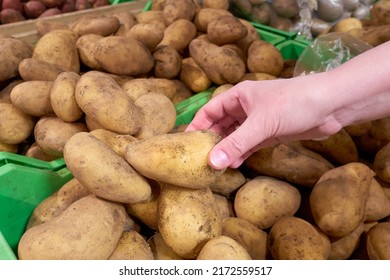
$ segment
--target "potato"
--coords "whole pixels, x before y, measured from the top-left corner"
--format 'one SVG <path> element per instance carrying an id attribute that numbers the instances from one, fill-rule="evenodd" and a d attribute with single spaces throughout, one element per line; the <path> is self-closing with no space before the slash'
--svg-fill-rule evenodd
<path id="1" fill-rule="evenodd" d="M 43 3 L 46 7 L 51 8 L 57 7 L 61 5 L 66 1 L 64 0 L 38 0 Z"/>
<path id="2" fill-rule="evenodd" d="M 151 181 L 150 183 L 152 191 L 152 195 L 148 200 L 134 203 L 130 203 L 125 205 L 126 210 L 129 215 L 136 218 L 151 229 L 158 231 L 157 217 L 158 213 L 157 212 L 157 208 L 158 198 L 160 194 L 160 187 L 155 182 Z"/>
<path id="3" fill-rule="evenodd" d="M 226 91 L 234 86 L 235 85 L 229 84 L 224 84 L 219 86 L 213 91 L 213 92 L 211 96 L 211 98 L 213 98 L 218 95 Z"/>
<path id="4" fill-rule="evenodd" d="M 202 3 L 202 7 L 207 8 L 212 8 L 228 10 L 229 6 L 229 1 L 227 0 L 220 0 L 214 1 L 216 0 L 203 0 Z"/>
<path id="5" fill-rule="evenodd" d="M 368 231 L 367 236 L 367 249 L 370 260 L 390 260 L 390 222 L 382 222 L 377 224 Z"/>
<path id="6" fill-rule="evenodd" d="M 50 92 L 53 82 L 51 81 L 26 81 L 15 86 L 11 91 L 10 96 L 12 103 L 25 113 L 36 117 L 40 117 L 48 115 L 54 112 L 53 111 L 50 101 Z"/>
<path id="7" fill-rule="evenodd" d="M 218 236 L 213 238 L 206 242 L 206 243 L 202 248 L 197 257 L 197 260 L 252 260 L 247 250 L 239 243 L 232 238 L 225 236 Z"/>
<path id="8" fill-rule="evenodd" d="M 155 261 L 156 260 L 183 260 L 185 259 L 181 257 L 172 250 L 165 242 L 160 233 L 156 232 L 148 241 L 149 244 L 153 253 Z"/>
<path id="9" fill-rule="evenodd" d="M 271 4 L 272 7 L 276 14 L 282 17 L 289 18 L 293 18 L 293 17 L 298 15 L 300 8 L 298 5 L 298 1 L 296 0 L 274 0 Z"/>
<path id="10" fill-rule="evenodd" d="M 62 13 L 66 13 L 76 11 L 76 0 L 65 0 L 63 4 L 61 5 L 60 9 Z"/>
<path id="11" fill-rule="evenodd" d="M 91 134 L 97 138 L 109 147 L 115 152 L 119 155 L 123 157 L 126 151 L 127 145 L 135 141 L 139 140 L 131 135 L 125 134 L 119 134 L 105 129 L 99 128 L 100 129 L 95 129 L 89 132 Z"/>
<path id="12" fill-rule="evenodd" d="M 13 9 L 20 12 L 23 12 L 23 5 L 21 0 L 2 0 L 1 7 L 3 9 Z"/>
<path id="13" fill-rule="evenodd" d="M 246 181 L 246 179 L 244 175 L 241 171 L 237 169 L 228 168 L 214 181 L 215 182 L 210 185 L 210 189 L 215 193 L 222 194 L 220 195 L 228 196 L 241 187 Z"/>
<path id="14" fill-rule="evenodd" d="M 374 173 L 367 165 L 357 162 L 352 162 L 332 169 L 324 173 L 313 188 L 310 197 L 310 204 L 314 220 L 320 229 L 329 236 L 339 238 L 346 236 L 355 230 L 365 218 L 365 206 L 371 183 Z"/>
<path id="15" fill-rule="evenodd" d="M 213 43 L 217 45 L 222 45 L 227 44 L 234 43 L 248 35 L 248 30 L 245 25 L 243 25 L 241 21 L 237 18 L 233 16 L 221 16 L 216 18 L 215 18 L 210 21 L 207 27 L 207 31 L 208 39 Z"/>
<path id="16" fill-rule="evenodd" d="M 81 76 L 73 72 L 69 72 L 65 71 L 58 75 L 58 76 L 54 81 L 52 86 L 50 90 L 50 98 L 51 106 L 53 110 L 57 117 L 66 122 L 74 122 L 80 119 L 83 114 L 83 112 L 77 103 L 75 96 L 75 90 L 77 82 Z"/>
<path id="17" fill-rule="evenodd" d="M 31 158 L 39 159 L 40 160 L 50 162 L 54 160 L 59 158 L 61 156 L 56 155 L 52 155 L 45 152 L 38 146 L 36 142 L 34 142 L 27 150 L 24 155 L 25 156 Z"/>
<path id="18" fill-rule="evenodd" d="M 37 144 L 43 151 L 47 153 L 58 157 L 63 155 L 63 150 L 66 143 L 74 134 L 81 132 L 86 132 L 87 128 L 85 124 L 81 122 L 68 123 L 55 116 L 47 116 L 39 119 L 35 126 L 34 131 L 34 136 Z"/>
<path id="19" fill-rule="evenodd" d="M 63 70 L 56 65 L 38 59 L 32 58 L 27 58 L 22 60 L 19 64 L 19 69 L 18 67 L 19 74 L 24 81 L 54 81 L 57 77 Z"/>
<path id="20" fill-rule="evenodd" d="M 331 248 L 330 253 L 328 259 L 333 260 L 344 260 L 349 259 L 356 250 L 361 240 L 361 235 L 363 234 L 364 230 L 364 225 L 362 222 L 353 232 L 341 238 L 336 239 L 331 241 Z"/>
<path id="21" fill-rule="evenodd" d="M 103 36 L 108 36 L 114 34 L 118 29 L 120 25 L 119 19 L 117 17 L 109 15 L 97 14 L 99 15 L 85 15 L 81 16 L 74 21 L 70 24 L 70 28 L 78 37 L 87 34 L 95 34 Z"/>
<path id="22" fill-rule="evenodd" d="M 34 19 L 38 17 L 46 10 L 46 6 L 40 1 L 28 1 L 23 5 L 25 15 L 30 19 Z"/>
<path id="23" fill-rule="evenodd" d="M 354 29 L 362 29 L 363 27 L 361 20 L 358 19 L 353 17 L 349 17 L 351 18 L 346 18 L 339 21 L 331 28 L 329 32 L 347 32 Z"/>
<path id="24" fill-rule="evenodd" d="M 371 182 L 370 189 L 368 195 L 365 207 L 365 221 L 367 222 L 374 221 L 378 221 L 390 215 L 390 199 L 386 195 L 383 189 L 384 189 L 374 177 Z"/>
<path id="25" fill-rule="evenodd" d="M 18 70 L 19 64 L 23 59 L 28 58 L 32 56 L 32 47 L 25 42 L 19 39 L 9 37 L 7 38 L 0 38 L 0 59 L 2 62 L 0 66 L 0 82 L 6 81 L 12 78 L 19 76 Z"/>
<path id="26" fill-rule="evenodd" d="M 374 2 L 370 10 L 372 19 L 376 21 L 378 24 L 379 25 L 390 24 L 389 16 L 390 14 L 390 4 L 388 1 L 382 0 L 381 0 Z"/>
<path id="27" fill-rule="evenodd" d="M 171 100 L 175 96 L 176 92 L 176 88 L 175 84 L 171 80 L 164 78 L 136 78 L 126 82 L 122 86 L 122 88 L 125 92 L 127 96 L 131 98 L 131 100 L 135 101 L 143 95 L 153 93 L 158 93 L 162 94 L 166 96 Z"/>
<path id="28" fill-rule="evenodd" d="M 211 84 L 211 81 L 201 67 L 196 63 L 192 57 L 187 57 L 182 59 L 182 65 L 180 73 L 180 80 L 184 82 L 191 90 L 196 93 L 204 91 L 210 88 Z"/>
<path id="29" fill-rule="evenodd" d="M 147 48 L 140 42 L 132 38 L 117 36 L 109 36 L 96 41 L 93 48 L 93 55 L 95 59 L 101 66 L 105 70 L 110 73 L 120 75 L 134 75 L 145 74 L 153 68 L 154 64 L 153 56 Z"/>
<path id="30" fill-rule="evenodd" d="M 297 211 L 300 205 L 301 199 L 299 191 L 293 186 L 288 183 L 271 177 L 263 176 L 257 176 L 244 184 L 236 193 L 234 201 L 234 209 L 237 217 L 248 221 L 255 225 L 261 229 L 267 229 L 273 226 L 277 221 L 286 216 L 293 216 Z"/>
<path id="31" fill-rule="evenodd" d="M 300 218 L 292 216 L 288 216 L 281 219 L 274 224 L 271 229 L 268 236 L 268 243 L 272 257 L 276 260 L 326 260 L 328 257 L 328 253 L 327 246 L 324 245 L 321 235 L 312 224 Z"/>
<path id="32" fill-rule="evenodd" d="M 141 140 L 148 139 L 154 136 L 165 134 L 172 130 L 174 128 L 176 121 L 176 110 L 174 105 L 170 99 L 163 94 L 159 93 L 151 93 L 140 96 L 133 104 L 140 108 L 144 118 L 143 124 L 141 128 L 135 136 L 137 138 Z"/>
<path id="33" fill-rule="evenodd" d="M 126 32 L 125 36 L 131 38 L 138 40 L 140 42 L 152 52 L 162 40 L 164 36 L 164 30 L 155 28 L 156 27 L 151 24 L 145 23 L 138 23 L 133 26 Z"/>
<path id="34" fill-rule="evenodd" d="M 320 154 L 330 161 L 336 164 L 345 164 L 358 161 L 359 157 L 358 151 L 356 145 L 350 135 L 343 129 L 323 140 L 305 140 L 301 141 L 303 146 Z"/>
<path id="35" fill-rule="evenodd" d="M 93 195 L 89 195 L 76 201 L 58 216 L 41 225 L 33 227 L 24 233 L 18 245 L 18 256 L 21 260 L 31 259 L 42 260 L 55 259 L 59 260 L 70 259 L 74 260 L 81 259 L 91 260 L 94 259 L 107 259 L 115 248 L 122 234 L 126 218 L 126 214 L 123 206 L 119 204 L 98 198 Z"/>
<path id="36" fill-rule="evenodd" d="M 388 162 L 390 161 L 390 143 L 388 143 L 375 154 L 373 165 L 373 169 L 378 177 L 382 180 L 386 182 L 390 182 L 390 170 L 388 166 Z"/>
<path id="37" fill-rule="evenodd" d="M 57 203 L 62 209 L 66 209 L 68 207 L 73 203 L 78 200 L 90 194 L 91 194 L 88 189 L 83 186 L 76 178 L 72 178 L 59 189 L 57 193 Z"/>
<path id="38" fill-rule="evenodd" d="M 240 80 L 244 76 L 246 69 L 245 64 L 237 53 L 230 49 L 218 46 L 201 39 L 193 39 L 189 46 L 190 55 L 194 60 L 203 70 L 207 75 L 211 81 L 219 85 L 229 83 L 234 84 Z"/>
<path id="39" fill-rule="evenodd" d="M 222 220 L 228 217 L 232 217 L 235 216 L 233 205 L 232 201 L 230 200 L 226 197 L 225 196 L 214 193 L 213 194 L 217 204 L 220 211 L 221 218 Z"/>
<path id="40" fill-rule="evenodd" d="M 42 13 L 41 14 L 38 18 L 38 19 L 47 17 L 51 17 L 56 15 L 60 15 L 62 13 L 60 9 L 56 7 L 52 8 L 50 8 L 46 10 Z"/>
<path id="41" fill-rule="evenodd" d="M 230 217 L 223 220 L 222 225 L 222 235 L 227 236 L 233 239 L 243 246 L 250 255 L 251 259 L 256 260 L 265 260 L 269 253 L 267 241 L 268 234 L 251 223 L 243 219 L 235 217 Z"/>
<path id="42" fill-rule="evenodd" d="M 158 201 L 157 209 L 158 213 L 157 219 L 159 232 L 167 245 L 177 254 L 182 257 L 188 259 L 195 259 L 205 243 L 213 237 L 220 236 L 222 227 L 220 213 L 216 202 L 210 189 L 206 187 L 199 189 L 191 189 L 163 183 L 161 183 L 161 192 Z"/>
<path id="43" fill-rule="evenodd" d="M 190 42 L 196 37 L 196 26 L 190 21 L 186 19 L 178 19 L 165 28 L 163 34 L 163 39 L 159 42 L 158 46 L 162 46 L 166 45 L 170 46 L 178 52 L 180 53 L 189 46 Z"/>
<path id="44" fill-rule="evenodd" d="M 283 69 L 284 61 L 281 53 L 275 46 L 270 43 L 266 41 L 260 40 L 254 40 L 250 45 L 248 49 L 247 60 L 247 64 L 249 72 L 255 72 L 266 73 L 277 77 Z"/>
<path id="45" fill-rule="evenodd" d="M 145 11 L 141 13 L 136 14 L 135 16 L 138 23 L 148 23 L 153 25 L 158 29 L 162 29 L 164 30 L 167 26 L 165 22 L 162 10 L 148 10 L 150 11 Z"/>
<path id="46" fill-rule="evenodd" d="M 299 143 L 294 142 L 287 145 L 285 144 L 278 144 L 272 147 L 262 149 L 257 151 L 244 161 L 244 165 L 250 170 L 259 175 L 263 175 L 275 177 L 286 181 L 295 184 L 308 187 L 313 187 L 320 177 L 326 172 L 334 168 L 332 164 L 319 154 L 301 146 Z"/>
<path id="47" fill-rule="evenodd" d="M 15 79 L 17 80 L 12 80 L 8 85 L 1 89 L 0 94 L 0 103 L 12 103 L 11 99 L 10 98 L 10 94 L 13 88 L 17 85 L 23 82 L 23 80 L 21 79 Z"/>
<path id="48" fill-rule="evenodd" d="M 219 171 L 215 170 L 208 166 L 207 160 L 207 156 L 212 147 L 220 140 L 220 136 L 213 132 L 208 130 L 199 130 L 197 131 L 158 135 L 151 138 L 139 141 L 129 145 L 125 157 L 126 159 L 135 169 L 146 177 L 154 180 L 176 185 L 189 188 L 197 189 L 209 187 L 224 170 Z"/>
<path id="49" fill-rule="evenodd" d="M 240 47 L 243 51 L 243 52 L 247 54 L 247 51 L 249 47 L 252 42 L 258 39 L 261 39 L 260 33 L 258 31 L 252 24 L 252 23 L 244 19 L 239 18 L 240 22 L 247 28 L 247 35 L 243 38 L 237 41 L 235 44 Z"/>
<path id="50" fill-rule="evenodd" d="M 70 29 L 68 24 L 60 22 L 54 22 L 48 21 L 41 19 L 37 19 L 35 22 L 35 27 L 39 38 L 45 34 L 50 32 L 54 30 L 68 30 Z"/>
<path id="51" fill-rule="evenodd" d="M 7 8 L 8 9 L 2 9 L 0 13 L 0 20 L 2 24 L 9 24 L 24 21 L 25 19 L 25 18 L 21 12 L 16 10 Z"/>
<path id="52" fill-rule="evenodd" d="M 353 124 L 349 125 L 343 128 L 351 137 L 358 137 L 368 133 L 372 126 L 371 122 L 363 122 L 365 123 Z"/>
<path id="53" fill-rule="evenodd" d="M 121 238 L 120 238 L 116 247 L 108 259 L 111 260 L 154 260 L 153 253 L 149 245 L 141 234 L 133 230 L 123 232 Z"/>
<path id="54" fill-rule="evenodd" d="M 199 32 L 207 32 L 207 28 L 209 23 L 211 20 L 220 16 L 224 16 L 226 15 L 233 16 L 233 14 L 227 10 L 225 9 L 207 7 L 203 7 L 197 11 L 194 17 L 193 21 L 196 27 Z"/>
<path id="55" fill-rule="evenodd" d="M 77 37 L 74 33 L 68 30 L 54 30 L 47 33 L 40 38 L 36 44 L 32 56 L 32 58 L 38 59 L 46 62 L 52 64 L 56 65 L 64 71 L 70 71 L 78 73 L 80 72 L 80 62 L 76 46 Z"/>
<path id="56" fill-rule="evenodd" d="M 8 144 L 0 141 L 0 152 L 6 152 L 13 153 L 17 153 L 18 149 L 18 145 L 16 144 Z"/>
<path id="57" fill-rule="evenodd" d="M 95 58 L 93 53 L 93 49 L 96 42 L 105 37 L 97 34 L 86 34 L 81 36 L 77 39 L 76 46 L 80 59 L 81 62 L 88 67 L 94 70 L 101 70 L 102 68 L 99 63 Z"/>
<path id="58" fill-rule="evenodd" d="M 178 79 L 175 79 L 171 81 L 174 83 L 175 89 L 175 93 L 173 99 L 172 97 L 172 102 L 176 105 L 181 102 L 189 98 L 193 95 L 193 93 L 182 81 Z"/>
<path id="59" fill-rule="evenodd" d="M 381 44 L 390 40 L 390 24 L 385 24 L 387 25 L 373 26 L 366 26 L 362 28 L 357 28 L 350 30 L 346 33 L 358 39 L 359 39 L 373 47 L 377 46 Z"/>
<path id="60" fill-rule="evenodd" d="M 75 92 L 75 97 L 78 104 L 84 113 L 105 128 L 114 132 L 133 135 L 137 133 L 140 129 L 142 124 L 142 117 L 140 109 L 134 105 L 134 103 L 112 78 L 99 74 L 85 74 L 77 81 Z"/>
<path id="61" fill-rule="evenodd" d="M 253 81 L 269 80 L 273 80 L 278 78 L 274 76 L 266 73 L 245 73 L 245 74 L 239 82 L 250 80 Z"/>
<path id="62" fill-rule="evenodd" d="M 162 10 L 164 19 L 167 26 L 178 20 L 182 19 L 186 19 L 187 20 L 192 21 L 194 17 L 197 10 L 198 6 L 197 2 L 193 0 L 166 0 Z"/>
<path id="63" fill-rule="evenodd" d="M 151 194 L 151 188 L 146 179 L 137 172 L 121 157 L 94 136 L 86 132 L 81 132 L 72 136 L 67 142 L 64 149 L 64 159 L 68 168 L 79 182 L 92 193 L 98 196 L 108 200 L 124 203 L 130 203 L 144 201 L 150 198 Z"/>
<path id="64" fill-rule="evenodd" d="M 172 47 L 168 45 L 164 45 L 156 48 L 153 53 L 153 57 L 155 61 L 154 72 L 155 77 L 157 78 L 174 79 L 180 72 L 182 65 L 182 60 L 180 54 Z"/>
<path id="65" fill-rule="evenodd" d="M 11 103 L 0 103 L 0 120 L 1 118 L 0 127 L 0 142 L 7 144 L 12 145 L 18 144 L 25 140 L 29 137 L 33 130 L 35 125 L 35 120 L 32 116 L 25 113 L 16 106 Z"/>

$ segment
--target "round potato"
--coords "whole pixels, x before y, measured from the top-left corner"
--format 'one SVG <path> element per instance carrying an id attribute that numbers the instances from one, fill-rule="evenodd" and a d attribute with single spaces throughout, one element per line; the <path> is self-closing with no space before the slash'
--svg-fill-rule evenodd
<path id="1" fill-rule="evenodd" d="M 154 73 L 156 78 L 174 79 L 180 72 L 182 64 L 182 59 L 179 53 L 172 47 L 168 45 L 164 45 L 156 48 L 153 53 L 153 57 L 155 61 Z"/>
<path id="2" fill-rule="evenodd" d="M 210 21 L 207 27 L 207 31 L 208 39 L 213 43 L 217 45 L 222 45 L 227 44 L 234 43 L 248 35 L 248 30 L 244 24 L 236 17 L 232 16 L 221 16 L 216 18 L 215 18 Z"/>
<path id="3" fill-rule="evenodd" d="M 145 23 L 138 23 L 132 27 L 127 31 L 126 36 L 127 37 L 135 39 L 142 43 L 145 46 L 152 52 L 162 40 L 164 36 L 164 30 L 157 29 L 156 27 L 151 24 Z"/>

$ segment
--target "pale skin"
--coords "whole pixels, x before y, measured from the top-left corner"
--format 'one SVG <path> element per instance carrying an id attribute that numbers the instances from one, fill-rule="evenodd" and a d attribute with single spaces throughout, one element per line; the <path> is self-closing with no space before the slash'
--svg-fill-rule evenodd
<path id="1" fill-rule="evenodd" d="M 245 81 L 216 96 L 200 109 L 186 130 L 209 129 L 221 135 L 222 139 L 209 153 L 209 166 L 219 170 L 229 167 L 236 168 L 240 166 L 246 158 L 259 149 L 271 146 L 277 143 L 287 143 L 291 141 L 322 138 L 332 135 L 347 125 L 360 123 L 390 116 L 390 64 L 387 58 L 390 54 L 390 41 L 361 54 L 338 67 L 330 71 L 287 79 L 281 79 L 262 81 Z"/>

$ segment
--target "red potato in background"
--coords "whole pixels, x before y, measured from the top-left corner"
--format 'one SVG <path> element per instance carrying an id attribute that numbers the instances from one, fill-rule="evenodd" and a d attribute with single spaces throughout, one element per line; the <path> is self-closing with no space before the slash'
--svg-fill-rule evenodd
<path id="1" fill-rule="evenodd" d="M 92 8 L 92 4 L 87 0 L 76 0 L 75 6 L 76 8 L 76 10 L 81 10 L 88 9 Z"/>
<path id="2" fill-rule="evenodd" d="M 64 4 L 65 0 L 38 0 L 48 8 L 52 8 L 62 6 L 60 5 Z"/>
<path id="3" fill-rule="evenodd" d="M 64 13 L 71 12 L 76 10 L 76 1 L 74 0 L 66 0 L 60 8 L 61 12 Z"/>
<path id="4" fill-rule="evenodd" d="M 2 10 L 8 9 L 12 9 L 18 11 L 22 13 L 23 11 L 23 5 L 21 1 L 22 0 L 2 0 L 1 7 Z"/>
<path id="5" fill-rule="evenodd" d="M 34 0 L 33 1 L 29 1 L 24 4 L 24 12 L 27 18 L 32 19 L 38 18 L 46 9 L 45 5 L 42 2 Z"/>
<path id="6" fill-rule="evenodd" d="M 38 17 L 41 18 L 57 15 L 61 14 L 61 10 L 60 12 L 59 8 L 50 8 L 46 10 Z"/>
<path id="7" fill-rule="evenodd" d="M 16 10 L 12 9 L 5 9 L 0 12 L 0 19 L 2 24 L 5 24 L 17 22 L 25 20 L 25 18 L 22 13 Z"/>

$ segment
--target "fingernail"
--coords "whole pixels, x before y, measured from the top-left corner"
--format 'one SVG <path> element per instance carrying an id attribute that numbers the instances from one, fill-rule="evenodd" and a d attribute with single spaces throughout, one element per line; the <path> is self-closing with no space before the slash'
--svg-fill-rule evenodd
<path id="1" fill-rule="evenodd" d="M 228 165 L 228 158 L 227 154 L 224 151 L 220 150 L 216 150 L 218 151 L 213 152 L 210 157 L 210 162 L 213 167 L 217 169 L 222 169 L 227 167 Z"/>

